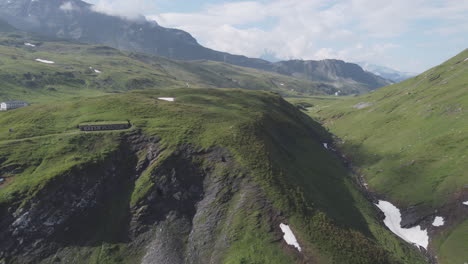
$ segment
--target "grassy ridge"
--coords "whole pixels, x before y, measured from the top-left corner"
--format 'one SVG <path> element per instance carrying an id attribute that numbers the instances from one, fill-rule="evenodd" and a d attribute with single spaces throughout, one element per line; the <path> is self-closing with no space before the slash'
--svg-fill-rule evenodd
<path id="1" fill-rule="evenodd" d="M 429 212 L 453 204 L 463 208 L 461 201 L 467 197 L 468 172 L 468 118 L 467 114 L 468 104 L 468 49 L 450 60 L 416 77 L 395 85 L 388 86 L 372 93 L 360 97 L 338 98 L 321 97 L 291 100 L 299 104 L 307 103 L 313 106 L 307 110 L 311 116 L 321 120 L 329 130 L 343 140 L 339 146 L 360 170 L 372 190 L 382 195 L 402 207 L 419 206 Z M 441 256 L 441 263 L 452 263 L 456 260 L 468 260 L 467 251 L 459 246 L 468 244 L 466 226 L 466 220 L 461 219 L 462 224 L 443 230 L 440 235 L 435 237 L 433 243 L 437 255 Z"/>
<path id="2" fill-rule="evenodd" d="M 359 193 L 348 179 L 346 170 L 335 156 L 323 148 L 320 143 L 331 140 L 325 130 L 278 96 L 267 92 L 253 92 L 238 90 L 194 89 L 173 89 L 169 90 L 142 91 L 66 101 L 59 104 L 39 104 L 18 110 L 0 113 L 0 126 L 13 128 L 13 134 L 6 131 L 0 134 L 0 144 L 5 150 L 0 155 L 1 169 L 19 168 L 16 173 L 9 175 L 8 183 L 0 189 L 0 204 L 9 203 L 19 198 L 27 200 L 50 181 L 59 179 L 64 171 L 105 160 L 118 146 L 122 134 L 129 131 L 82 133 L 76 130 L 76 125 L 81 123 L 130 119 L 136 129 L 140 129 L 147 135 L 158 135 L 169 151 L 175 146 L 188 143 L 207 149 L 216 146 L 227 148 L 233 153 L 237 162 L 247 169 L 275 209 L 279 210 L 292 227 L 307 255 L 326 263 L 423 263 L 421 256 L 411 247 L 402 242 L 379 224 L 375 209 Z M 297 255 L 279 249 L 282 244 L 274 242 L 274 237 L 268 227 L 271 221 L 258 204 L 254 204 L 236 212 L 232 224 L 225 226 L 224 232 L 236 238 L 231 246 L 223 255 L 226 263 L 289 263 L 300 260 Z M 90 261 L 82 251 L 95 252 L 96 262 L 113 263 L 127 260 L 114 255 L 139 254 L 123 245 L 102 245 L 91 248 L 68 248 L 77 256 L 81 256 L 83 261 Z M 146 195 L 146 184 L 143 175 L 133 188 L 129 203 L 134 204 Z M 156 99 L 163 96 L 175 97 L 177 102 L 167 102 Z M 102 250 L 115 247 L 119 250 Z"/>
<path id="3" fill-rule="evenodd" d="M 64 98 L 97 96 L 108 93 L 118 93 L 132 90 L 172 88 L 176 87 L 205 88 L 240 88 L 252 90 L 267 90 L 279 92 L 284 95 L 318 94 L 333 93 L 333 89 L 326 85 L 298 79 L 278 74 L 271 73 L 214 62 L 189 62 L 173 61 L 165 58 L 133 53 L 125 52 L 103 46 L 97 46 L 74 43 L 34 36 L 18 32 L 0 33 L 0 80 L 2 84 L 0 91 L 0 100 L 27 100 L 33 102 L 56 101 Z M 37 59 L 55 62 L 51 64 L 35 61 Z M 34 45 L 34 47 L 25 45 L 25 42 Z"/>
<path id="4" fill-rule="evenodd" d="M 468 61 L 463 60 L 468 57 L 467 50 L 447 62 L 417 77 L 398 84 L 389 86 L 371 94 L 347 100 L 315 100 L 316 107 L 310 109 L 310 114 L 323 120 L 327 127 L 345 141 L 343 147 L 347 153 L 353 153 L 352 158 L 356 165 L 364 168 L 364 173 L 369 184 L 375 191 L 386 194 L 390 199 L 406 206 L 423 203 L 433 207 L 441 206 L 454 198 L 453 194 L 462 191 L 464 185 L 468 184 L 467 165 L 465 161 L 468 154 L 467 123 L 468 94 L 466 87 L 468 80 Z M 365 107 L 357 110 L 360 105 Z M 414 185 L 419 187 L 414 191 Z"/>

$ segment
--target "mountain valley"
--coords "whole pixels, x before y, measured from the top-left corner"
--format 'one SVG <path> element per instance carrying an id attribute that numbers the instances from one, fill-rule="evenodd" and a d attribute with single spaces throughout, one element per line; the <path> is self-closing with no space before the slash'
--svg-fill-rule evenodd
<path id="1" fill-rule="evenodd" d="M 227 263 L 232 264 L 269 263 L 366 264 L 463 264 L 468 261 L 468 162 L 468 48 L 446 62 L 414 77 L 373 65 L 359 65 L 338 60 L 295 60 L 272 62 L 219 52 L 203 47 L 188 32 L 165 28 L 143 17 L 132 19 L 98 13 L 91 4 L 78 0 L 0 0 L 0 42 L 0 103 L 5 103 L 0 114 L 0 264 L 40 263 L 143 264 Z M 20 108 L 6 106 L 20 104 Z"/>

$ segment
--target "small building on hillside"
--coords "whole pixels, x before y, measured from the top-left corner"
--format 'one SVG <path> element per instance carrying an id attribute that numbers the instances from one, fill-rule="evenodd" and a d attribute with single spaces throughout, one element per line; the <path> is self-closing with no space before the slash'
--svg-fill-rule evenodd
<path id="1" fill-rule="evenodd" d="M 115 130 L 122 130 L 127 129 L 131 127 L 131 123 L 129 121 L 125 122 L 114 122 L 110 121 L 112 122 L 101 122 L 87 123 L 78 125 L 78 128 L 82 131 L 96 131 Z"/>
<path id="2" fill-rule="evenodd" d="M 0 105 L 0 111 L 4 111 L 16 109 L 28 106 L 29 105 L 27 102 L 23 101 L 8 101 L 4 102 L 1 102 Z"/>

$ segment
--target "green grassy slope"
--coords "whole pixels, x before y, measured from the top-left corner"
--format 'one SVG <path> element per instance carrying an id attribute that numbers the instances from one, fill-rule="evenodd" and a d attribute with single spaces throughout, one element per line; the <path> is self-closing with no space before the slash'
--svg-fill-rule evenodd
<path id="1" fill-rule="evenodd" d="M 382 195 L 402 207 L 418 206 L 423 212 L 430 213 L 435 209 L 452 208 L 463 208 L 462 201 L 468 197 L 467 187 L 468 181 L 468 118 L 467 114 L 468 104 L 468 49 L 449 60 L 412 79 L 380 89 L 370 94 L 358 97 L 342 98 L 327 98 L 295 99 L 296 104 L 304 101 L 315 106 L 308 109 L 309 114 L 321 120 L 329 130 L 343 140 L 339 146 L 342 150 L 360 170 L 371 190 Z M 466 226 L 466 212 L 452 217 L 449 221 L 452 225 L 435 238 L 434 245 L 438 245 L 436 251 L 442 258 L 441 263 L 458 263 L 452 261 L 461 260 L 468 261 L 468 251 L 459 245 L 468 245 Z"/>
<path id="2" fill-rule="evenodd" d="M 232 244 L 221 252 L 225 263 L 288 263 L 314 260 L 320 263 L 424 263 L 416 249 L 398 239 L 381 225 L 375 209 L 358 191 L 348 176 L 348 172 L 337 157 L 323 148 L 321 143 L 330 140 L 329 135 L 315 122 L 273 93 L 238 90 L 198 89 L 168 89 L 166 90 L 139 91 L 122 94 L 99 96 L 91 98 L 66 100 L 55 104 L 38 104 L 17 110 L 0 113 L 0 128 L 13 128 L 12 134 L 5 129 L 0 131 L 0 171 L 17 171 L 6 175 L 7 183 L 0 188 L 0 208 L 18 200 L 25 203 L 52 184 L 60 186 L 64 174 L 70 170 L 86 168 L 107 159 L 119 147 L 122 136 L 139 128 L 146 136 L 157 135 L 169 153 L 177 146 L 190 144 L 205 150 L 215 146 L 225 148 L 232 153 L 237 163 L 244 167 L 252 182 L 256 184 L 275 210 L 281 212 L 281 217 L 291 225 L 303 249 L 303 254 L 298 254 L 284 246 L 269 227 L 271 223 L 265 207 L 255 202 L 255 195 L 242 198 L 235 195 L 233 199 L 251 199 L 252 204 L 242 208 L 224 208 L 236 216 L 218 232 L 229 237 Z M 61 250 L 84 263 L 131 263 L 140 257 L 137 249 L 129 247 L 124 243 L 102 238 L 97 233 L 94 239 L 101 242 L 79 247 L 68 247 Z M 130 119 L 135 126 L 129 131 L 85 133 L 77 132 L 76 125 L 86 122 L 122 120 Z M 155 184 L 149 176 L 142 175 L 134 184 L 128 201 L 119 201 L 121 208 L 134 207 L 147 196 L 150 186 Z M 157 100 L 160 96 L 177 98 L 174 103 Z M 112 233 L 117 231 L 118 226 L 106 225 L 105 232 Z M 120 218 L 112 212 L 103 221 L 113 221 Z M 90 175 L 82 174 L 83 180 Z"/>
<path id="3" fill-rule="evenodd" d="M 277 74 L 212 62 L 181 62 L 148 55 L 124 52 L 104 46 L 95 46 L 49 39 L 18 32 L 0 33 L 0 80 L 2 84 L 0 91 L 0 100 L 18 100 L 22 99 L 37 102 L 48 100 L 59 100 L 64 97 L 83 96 L 94 96 L 106 93 L 114 93 L 123 92 L 135 89 L 144 89 L 186 87 L 240 88 L 254 90 L 269 90 L 278 92 L 284 95 L 317 94 L 331 93 L 335 91 L 328 86 Z M 56 62 L 53 64 L 45 64 L 35 60 L 39 59 Z M 35 47 L 25 45 L 25 43 L 32 43 Z"/>

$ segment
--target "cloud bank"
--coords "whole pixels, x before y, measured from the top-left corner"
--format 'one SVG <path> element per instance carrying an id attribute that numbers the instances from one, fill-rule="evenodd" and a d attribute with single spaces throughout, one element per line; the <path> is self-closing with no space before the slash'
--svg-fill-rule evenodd
<path id="1" fill-rule="evenodd" d="M 178 28 L 191 33 L 205 46 L 218 50 L 255 57 L 259 57 L 267 53 L 282 59 L 315 59 L 338 58 L 350 61 L 366 61 L 378 63 L 408 71 L 419 71 L 428 66 L 420 61 L 409 58 L 403 67 L 396 67 L 396 59 L 390 54 L 408 45 L 421 45 L 425 42 L 431 42 L 435 36 L 446 38 L 455 34 L 468 34 L 468 0 L 394 0 L 390 2 L 381 0 L 271 0 L 269 1 L 251 1 L 229 2 L 213 5 L 206 5 L 200 12 L 186 13 L 163 13 L 146 16 L 164 26 Z M 412 39 L 412 34 L 416 34 L 421 44 Z"/>
<path id="2" fill-rule="evenodd" d="M 93 4 L 92 9 L 97 12 L 103 13 L 108 15 L 117 16 L 128 19 L 132 20 L 136 20 L 141 19 L 143 14 L 148 10 L 155 10 L 155 3 L 145 0 L 93 0 L 91 1 L 87 1 Z"/>

